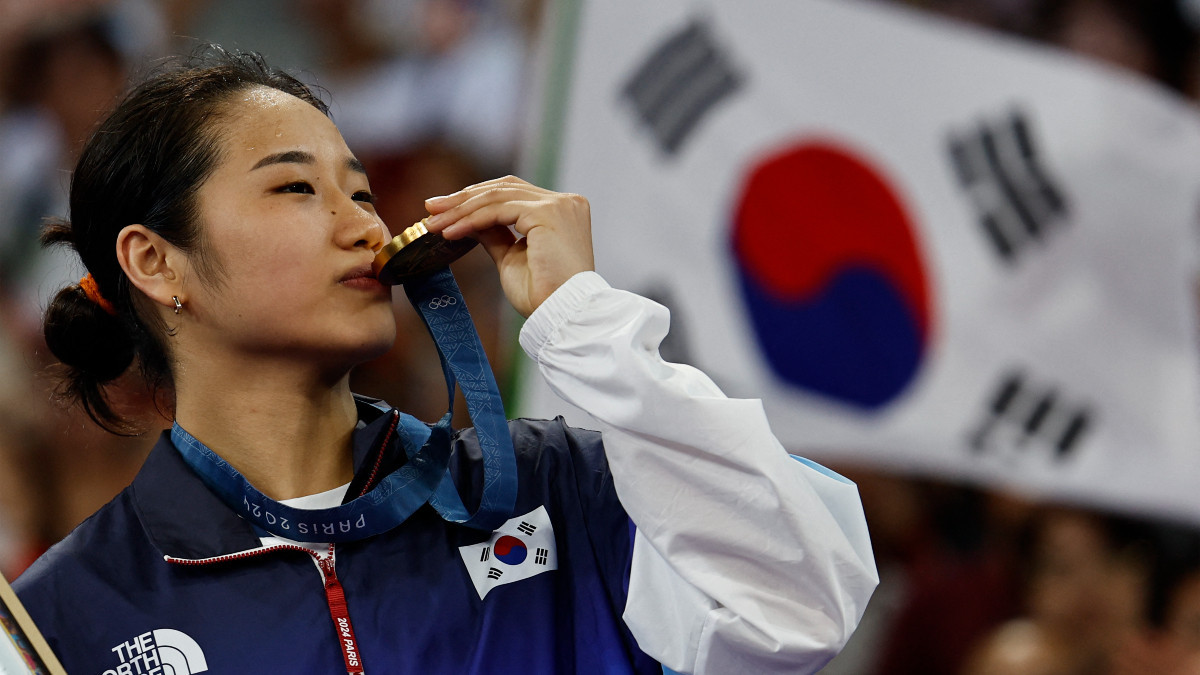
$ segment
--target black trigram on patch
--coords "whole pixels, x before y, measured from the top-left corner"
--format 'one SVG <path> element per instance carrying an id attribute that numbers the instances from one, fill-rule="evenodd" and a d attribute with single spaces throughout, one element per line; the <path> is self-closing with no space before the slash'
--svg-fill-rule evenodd
<path id="1" fill-rule="evenodd" d="M 718 102 L 732 94 L 741 84 L 740 76 L 716 43 L 707 24 L 694 20 L 685 27 L 667 37 L 642 64 L 623 88 L 621 95 L 633 104 L 636 114 L 649 129 L 665 154 L 675 154 L 698 123 Z"/>
<path id="2" fill-rule="evenodd" d="M 488 578 L 493 580 L 497 580 L 501 578 L 503 574 L 503 571 L 495 567 L 491 567 L 488 572 Z"/>
<path id="3" fill-rule="evenodd" d="M 1067 222 L 1069 204 L 1062 191 L 1048 173 L 1037 150 L 1027 117 L 1021 111 L 1014 111 L 998 123 L 985 123 L 966 133 L 953 135 L 949 142 L 950 158 L 959 181 L 975 207 L 981 228 L 990 245 L 1004 262 L 1013 262 L 1029 245 L 1044 241 L 1051 230 Z"/>
<path id="4" fill-rule="evenodd" d="M 537 527 L 527 522 L 523 521 L 516 527 L 519 531 L 528 536 L 534 534 L 537 528 Z"/>
<path id="5" fill-rule="evenodd" d="M 535 564 L 543 565 L 547 564 L 549 551 L 545 548 L 537 548 L 535 552 L 535 558 L 534 560 Z"/>
<path id="6" fill-rule="evenodd" d="M 1077 447 L 1094 423 L 1094 415 L 1089 407 L 1066 402 L 1053 387 L 1040 387 L 1032 385 L 1022 373 L 1014 371 L 1002 376 L 989 401 L 982 420 L 970 438 L 971 447 L 978 452 L 1006 448 L 1022 448 L 1032 440 L 1052 449 L 1057 459 L 1066 459 Z"/>
<path id="7" fill-rule="evenodd" d="M 485 562 L 490 559 L 490 555 L 491 551 L 490 547 L 484 547 L 481 554 L 480 562 Z"/>

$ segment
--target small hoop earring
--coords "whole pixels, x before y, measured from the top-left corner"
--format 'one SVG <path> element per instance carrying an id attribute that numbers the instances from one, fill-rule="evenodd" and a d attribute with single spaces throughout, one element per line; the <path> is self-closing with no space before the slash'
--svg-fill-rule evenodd
<path id="1" fill-rule="evenodd" d="M 172 296 L 174 303 L 174 314 L 179 315 L 182 311 L 182 304 L 178 297 L 179 296 Z"/>

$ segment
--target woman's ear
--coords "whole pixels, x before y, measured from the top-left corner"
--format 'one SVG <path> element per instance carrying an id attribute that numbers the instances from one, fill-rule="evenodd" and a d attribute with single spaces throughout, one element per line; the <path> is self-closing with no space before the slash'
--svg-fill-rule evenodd
<path id="1" fill-rule="evenodd" d="M 173 309 L 175 305 L 173 297 L 183 297 L 182 280 L 187 260 L 180 250 L 144 225 L 134 224 L 123 228 L 118 235 L 116 243 L 116 253 L 119 264 L 132 284 L 151 300 L 164 307 Z"/>

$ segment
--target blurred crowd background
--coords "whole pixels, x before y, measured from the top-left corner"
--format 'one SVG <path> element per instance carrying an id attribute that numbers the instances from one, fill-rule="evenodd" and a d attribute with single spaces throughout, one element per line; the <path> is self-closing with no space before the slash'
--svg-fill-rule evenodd
<path id="1" fill-rule="evenodd" d="M 80 413 L 54 404 L 54 366 L 41 339 L 40 311 L 52 293 L 83 275 L 78 263 L 64 252 L 39 249 L 38 231 L 45 216 L 65 217 L 70 170 L 88 132 L 125 88 L 167 55 L 189 52 L 208 41 L 255 50 L 329 92 L 335 119 L 355 154 L 365 162 L 385 220 L 396 232 L 424 216 L 422 199 L 516 170 L 528 118 L 539 107 L 531 92 L 543 0 L 0 0 L 0 572 L 10 579 L 129 482 L 166 421 L 145 414 L 146 435 L 127 439 L 104 434 Z M 837 467 L 859 483 L 883 581 L 851 646 L 824 671 L 831 674 L 1014 675 L 1136 674 L 1200 675 L 1200 531 L 1194 526 L 1026 500 L 1015 495 L 853 467 Z M 1165 0 L 912 0 L 904 4 L 995 30 L 1054 45 L 1150 78 L 1194 101 L 1200 100 L 1200 2 Z M 355 373 L 355 390 L 380 397 L 424 419 L 437 419 L 445 402 L 437 357 L 416 316 L 397 302 L 400 338 L 391 353 Z M 478 250 L 455 266 L 499 379 L 508 380 L 515 352 L 515 314 L 504 307 L 490 261 Z M 130 414 L 148 408 L 132 379 L 117 398 Z"/>

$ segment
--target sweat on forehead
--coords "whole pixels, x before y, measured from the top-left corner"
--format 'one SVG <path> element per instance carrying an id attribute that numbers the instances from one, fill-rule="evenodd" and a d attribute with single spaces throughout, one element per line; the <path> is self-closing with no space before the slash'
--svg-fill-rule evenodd
<path id="1" fill-rule="evenodd" d="M 285 149 L 300 152 L 318 137 L 336 134 L 338 143 L 343 144 L 340 134 L 324 111 L 305 100 L 283 91 L 257 85 L 228 97 L 217 106 L 210 120 L 210 133 L 219 146 L 219 161 L 227 160 L 230 150 L 254 151 L 265 156 L 268 152 L 278 154 Z"/>
<path id="2" fill-rule="evenodd" d="M 297 110 L 311 110 L 323 117 L 327 117 L 326 111 L 290 93 L 274 88 L 257 84 L 253 84 L 231 94 L 218 104 L 219 117 L 233 118 L 264 113 L 282 114 L 286 111 Z"/>
<path id="3" fill-rule="evenodd" d="M 296 100 L 294 96 L 273 88 L 267 87 L 260 85 L 255 85 L 244 91 L 241 100 L 245 102 L 267 106 L 273 106 L 278 105 L 285 99 L 291 99 Z"/>

